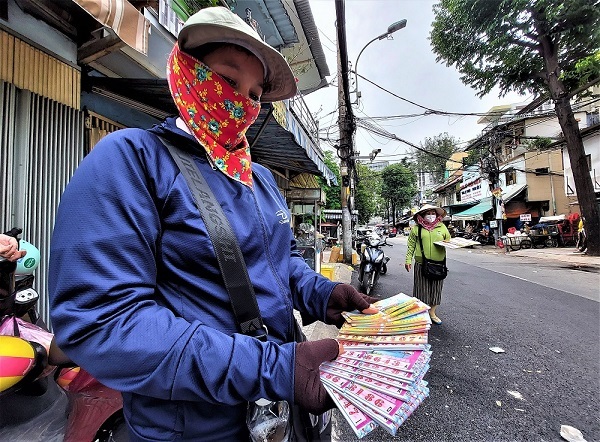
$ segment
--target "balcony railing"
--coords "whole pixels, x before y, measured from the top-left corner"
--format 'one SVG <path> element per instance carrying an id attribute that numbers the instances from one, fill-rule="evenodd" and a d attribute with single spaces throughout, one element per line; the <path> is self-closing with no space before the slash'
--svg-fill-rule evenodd
<path id="1" fill-rule="evenodd" d="M 306 132 L 317 146 L 319 146 L 318 133 L 318 124 L 309 109 L 301 94 L 299 94 L 292 98 L 291 98 L 289 103 L 290 109 L 298 119 L 299 122 L 303 127 Z"/>

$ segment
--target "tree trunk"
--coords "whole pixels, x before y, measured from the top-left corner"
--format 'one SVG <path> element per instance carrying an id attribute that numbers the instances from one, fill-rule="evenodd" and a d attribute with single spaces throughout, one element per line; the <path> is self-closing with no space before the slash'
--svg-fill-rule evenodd
<path id="1" fill-rule="evenodd" d="M 555 109 L 565 140 L 576 188 L 577 196 L 582 215 L 585 219 L 585 230 L 587 237 L 587 254 L 594 256 L 600 256 L 600 223 L 598 206 L 593 185 L 586 158 L 585 151 L 578 124 L 574 116 L 570 102 L 570 95 L 560 77 L 561 71 L 558 59 L 558 41 L 552 40 L 551 35 L 546 28 L 544 15 L 542 11 L 532 10 L 535 26 L 539 35 L 540 53 L 543 58 L 546 71 L 546 77 L 545 81 L 548 86 L 551 96 L 555 103 Z"/>
<path id="2" fill-rule="evenodd" d="M 577 194 L 579 204 L 582 214 L 585 219 L 585 229 L 587 236 L 587 254 L 594 256 L 600 256 L 600 221 L 598 207 L 592 180 L 591 178 L 581 135 L 568 98 L 564 97 L 556 100 L 555 108 L 558 118 L 566 143 Z"/>

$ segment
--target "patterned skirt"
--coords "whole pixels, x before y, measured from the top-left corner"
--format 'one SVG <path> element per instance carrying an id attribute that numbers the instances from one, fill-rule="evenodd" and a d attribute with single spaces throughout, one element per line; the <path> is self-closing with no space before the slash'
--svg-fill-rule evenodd
<path id="1" fill-rule="evenodd" d="M 425 278 L 422 273 L 422 265 L 415 261 L 413 267 L 414 273 L 413 296 L 430 306 L 441 305 L 441 296 L 444 280 L 434 281 Z"/>

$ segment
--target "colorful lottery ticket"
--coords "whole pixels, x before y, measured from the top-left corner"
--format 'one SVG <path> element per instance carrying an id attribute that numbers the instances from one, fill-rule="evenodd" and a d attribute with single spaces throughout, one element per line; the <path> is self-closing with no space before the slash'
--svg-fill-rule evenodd
<path id="1" fill-rule="evenodd" d="M 369 336 L 347 335 L 341 332 L 338 335 L 338 341 L 344 341 L 344 345 L 350 345 L 367 344 L 375 346 L 400 345 L 427 345 L 427 333 L 413 333 L 405 335 L 389 336 Z"/>
<path id="2" fill-rule="evenodd" d="M 360 343 L 387 344 L 391 344 L 395 345 L 402 344 L 428 344 L 428 334 L 425 332 L 417 332 L 404 335 L 388 336 L 372 336 L 350 335 L 343 333 L 341 330 L 338 336 L 338 341 L 348 341 Z"/>
<path id="3" fill-rule="evenodd" d="M 324 386 L 328 393 L 336 404 L 338 408 L 354 432 L 359 439 L 376 429 L 378 425 L 373 419 L 363 412 L 337 391 L 328 385 L 326 383 Z"/>
<path id="4" fill-rule="evenodd" d="M 407 383 L 390 378 L 384 377 L 369 376 L 357 369 L 346 369 L 326 364 L 322 364 L 320 368 L 321 373 L 326 373 L 338 376 L 374 390 L 407 402 L 410 398 L 410 394 L 414 387 Z"/>
<path id="5" fill-rule="evenodd" d="M 363 343 L 338 339 L 339 342 L 343 344 L 345 351 L 353 350 L 362 351 L 390 351 L 423 350 L 430 350 L 430 344 L 385 344 L 367 343 Z"/>
<path id="6" fill-rule="evenodd" d="M 394 435 L 398 428 L 399 417 L 396 413 L 401 407 L 404 402 L 400 400 L 392 398 L 359 385 L 340 377 L 326 373 L 321 373 L 321 379 L 324 384 L 329 386 L 338 392 L 362 411 L 374 420 L 387 431 Z"/>
<path id="7" fill-rule="evenodd" d="M 367 315 L 357 311 L 349 312 L 344 312 L 343 316 L 349 324 L 362 323 L 386 323 L 396 318 L 409 316 L 421 311 L 426 311 L 430 308 L 416 298 L 400 293 L 392 297 L 374 303 L 373 306 L 380 310 L 379 313 Z"/>
<path id="8" fill-rule="evenodd" d="M 370 372 L 375 374 L 380 373 L 397 380 L 408 382 L 414 382 L 416 377 L 413 373 L 393 368 L 365 362 L 363 361 L 350 359 L 342 357 L 339 357 L 335 360 L 329 363 L 336 365 L 340 364 L 346 366 L 357 367 L 366 372 Z"/>
<path id="9" fill-rule="evenodd" d="M 342 355 L 346 358 L 362 361 L 393 368 L 408 372 L 413 372 L 423 366 L 430 360 L 431 352 L 415 351 L 391 352 L 384 354 L 362 351 L 345 351 Z"/>

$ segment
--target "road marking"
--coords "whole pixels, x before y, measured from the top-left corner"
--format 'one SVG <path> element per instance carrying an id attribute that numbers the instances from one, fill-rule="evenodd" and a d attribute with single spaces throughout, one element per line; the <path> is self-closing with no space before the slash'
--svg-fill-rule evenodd
<path id="1" fill-rule="evenodd" d="M 506 273 L 497 271 L 494 272 L 507 276 L 511 277 L 531 283 L 542 285 L 538 283 L 524 278 Z"/>

